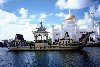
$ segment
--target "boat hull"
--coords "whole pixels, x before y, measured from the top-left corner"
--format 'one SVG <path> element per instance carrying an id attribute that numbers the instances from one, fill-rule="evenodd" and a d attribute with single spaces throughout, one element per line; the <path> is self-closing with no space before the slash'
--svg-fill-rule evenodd
<path id="1" fill-rule="evenodd" d="M 19 51 L 17 50 L 24 51 L 28 50 L 33 51 L 56 51 L 59 50 L 57 51 L 62 50 L 79 50 L 83 49 L 83 46 L 70 46 L 58 47 L 40 47 L 42 48 L 38 47 L 31 47 L 31 49 L 28 45 L 27 47 L 17 47 L 19 48 L 15 47 L 11 47 L 7 48 L 10 50 L 14 50 Z"/>

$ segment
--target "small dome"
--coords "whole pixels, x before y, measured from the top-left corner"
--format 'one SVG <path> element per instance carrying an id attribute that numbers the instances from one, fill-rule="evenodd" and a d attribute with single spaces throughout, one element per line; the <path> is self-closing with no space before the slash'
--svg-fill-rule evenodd
<path id="1" fill-rule="evenodd" d="M 68 20 L 75 20 L 75 16 L 73 14 L 69 14 L 65 17 L 65 21 Z"/>

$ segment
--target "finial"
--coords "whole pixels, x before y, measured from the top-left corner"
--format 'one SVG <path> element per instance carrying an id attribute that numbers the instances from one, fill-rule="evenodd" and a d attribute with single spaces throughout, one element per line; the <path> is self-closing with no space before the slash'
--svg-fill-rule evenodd
<path id="1" fill-rule="evenodd" d="M 42 22 L 40 22 L 41 28 L 42 26 Z"/>

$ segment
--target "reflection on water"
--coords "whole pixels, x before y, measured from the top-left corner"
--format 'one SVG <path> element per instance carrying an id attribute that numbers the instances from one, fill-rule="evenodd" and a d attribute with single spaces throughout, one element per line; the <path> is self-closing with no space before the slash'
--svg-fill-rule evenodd
<path id="1" fill-rule="evenodd" d="M 0 67 L 99 67 L 100 65 L 100 48 L 94 47 L 91 48 L 87 47 L 80 51 L 8 51 L 5 49 L 0 48 Z"/>

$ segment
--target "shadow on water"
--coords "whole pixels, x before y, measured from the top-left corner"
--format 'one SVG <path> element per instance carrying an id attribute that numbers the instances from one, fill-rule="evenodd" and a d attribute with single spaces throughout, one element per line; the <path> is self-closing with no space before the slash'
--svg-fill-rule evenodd
<path id="1" fill-rule="evenodd" d="M 60 52 L 62 56 L 63 59 L 65 59 L 64 62 L 65 64 L 64 65 L 68 67 L 85 67 L 83 66 L 88 67 L 95 67 L 96 66 L 92 60 L 88 52 L 84 51 L 85 50 L 82 50 L 78 51 L 70 51 L 62 52 L 64 51 Z"/>
<path id="2" fill-rule="evenodd" d="M 81 51 L 2 51 L 0 54 L 0 59 L 1 57 L 0 62 L 1 62 L 0 65 L 2 67 L 97 67 L 93 60 L 93 59 L 89 53 L 90 52 L 88 52 L 84 50 L 79 50 Z"/>

